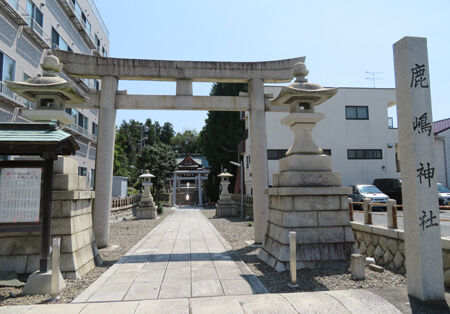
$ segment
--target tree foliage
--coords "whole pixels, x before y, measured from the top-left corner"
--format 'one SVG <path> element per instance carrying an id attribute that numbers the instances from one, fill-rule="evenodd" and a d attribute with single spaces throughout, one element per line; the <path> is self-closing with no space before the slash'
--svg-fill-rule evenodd
<path id="1" fill-rule="evenodd" d="M 201 153 L 198 133 L 194 130 L 187 130 L 182 133 L 178 133 L 169 141 L 174 148 L 179 154 L 196 153 Z"/>
<path id="2" fill-rule="evenodd" d="M 229 161 L 237 161 L 239 157 L 237 150 L 238 143 L 244 138 L 244 121 L 240 119 L 240 112 L 231 112 L 209 111 L 205 121 L 205 125 L 200 133 L 200 142 L 201 148 L 211 166 L 211 170 L 208 177 L 207 188 L 207 192 L 213 202 L 217 200 L 219 192 L 219 181 L 217 177 L 222 168 L 227 168 L 230 173 L 235 174 L 231 181 L 230 188 L 233 189 L 237 170 L 234 166 L 230 165 Z M 238 96 L 240 91 L 247 92 L 247 84 L 225 83 L 215 83 L 212 88 L 210 96 Z"/>
<path id="3" fill-rule="evenodd" d="M 171 146 L 163 143 L 157 143 L 156 145 L 146 146 L 142 149 L 138 155 L 136 164 L 138 168 L 144 170 L 148 170 L 156 177 L 152 179 L 154 185 L 155 193 L 154 197 L 158 202 L 159 196 L 162 191 L 164 184 L 165 179 L 171 176 L 172 172 L 176 169 L 176 153 Z"/>

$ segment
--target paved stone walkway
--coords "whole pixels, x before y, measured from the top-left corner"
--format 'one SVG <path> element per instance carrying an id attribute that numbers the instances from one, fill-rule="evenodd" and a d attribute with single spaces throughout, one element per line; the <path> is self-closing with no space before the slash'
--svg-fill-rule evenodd
<path id="1" fill-rule="evenodd" d="M 232 249 L 200 211 L 194 208 L 177 209 L 142 240 L 79 296 L 72 303 L 145 300 L 197 297 L 268 293 L 265 288 L 258 279 L 247 267 L 242 261 L 234 261 L 229 253 Z"/>

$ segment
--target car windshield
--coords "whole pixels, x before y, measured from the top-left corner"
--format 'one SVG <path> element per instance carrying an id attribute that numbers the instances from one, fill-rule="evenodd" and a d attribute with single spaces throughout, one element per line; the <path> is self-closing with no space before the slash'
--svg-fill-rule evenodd
<path id="1" fill-rule="evenodd" d="M 359 187 L 360 192 L 363 193 L 382 193 L 377 187 L 370 185 L 366 185 L 368 186 L 363 186 Z"/>
<path id="2" fill-rule="evenodd" d="M 440 184 L 438 184 L 438 192 L 441 193 L 450 193 L 450 189 L 449 189 L 446 187 Z"/>

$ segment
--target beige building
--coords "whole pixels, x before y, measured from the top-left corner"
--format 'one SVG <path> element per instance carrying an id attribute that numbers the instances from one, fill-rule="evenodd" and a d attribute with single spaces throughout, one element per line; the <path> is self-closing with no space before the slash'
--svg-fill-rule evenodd
<path id="1" fill-rule="evenodd" d="M 33 109 L 34 105 L 8 89 L 3 82 L 7 80 L 21 81 L 42 73 L 40 65 L 45 52 L 50 49 L 56 49 L 70 51 L 77 53 L 107 56 L 109 51 L 109 33 L 97 9 L 93 0 L 0 0 L 0 122 L 30 122 L 21 115 L 22 110 Z M 75 119 L 73 124 L 66 126 L 66 130 L 75 136 L 80 148 L 75 157 L 79 165 L 79 174 L 87 177 L 87 185 L 92 187 L 95 164 L 98 123 L 98 110 L 85 110 L 66 109 Z M 96 80 L 85 80 L 79 83 L 84 90 L 100 88 L 100 82 Z"/>

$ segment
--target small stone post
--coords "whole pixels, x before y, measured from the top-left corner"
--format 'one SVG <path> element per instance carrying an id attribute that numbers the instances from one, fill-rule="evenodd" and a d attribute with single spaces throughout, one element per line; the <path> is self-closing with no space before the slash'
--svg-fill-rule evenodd
<path id="1" fill-rule="evenodd" d="M 387 202 L 387 227 L 389 228 L 393 228 L 397 229 L 397 217 L 396 204 L 396 200 L 394 199 L 389 199 Z"/>
<path id="2" fill-rule="evenodd" d="M 365 278 L 365 259 L 363 255 L 359 254 L 352 254 L 351 257 L 351 272 L 352 280 L 364 280 Z"/>
<path id="3" fill-rule="evenodd" d="M 297 256 L 296 249 L 296 232 L 292 230 L 289 234 L 290 242 L 290 272 L 291 280 L 290 284 L 287 285 L 290 287 L 298 287 L 297 282 L 297 271 L 296 254 Z"/>
<path id="4" fill-rule="evenodd" d="M 435 172 L 434 140 L 430 90 L 431 83 L 430 79 L 426 38 L 410 37 L 405 37 L 394 44 L 394 57 L 399 134 L 399 152 L 401 169 L 404 221 L 405 251 L 405 263 L 408 280 L 407 281 L 408 294 L 424 301 L 437 301 L 444 300 L 444 285 L 442 249 L 439 211 L 437 199 L 437 180 Z"/>
<path id="5" fill-rule="evenodd" d="M 371 225 L 372 223 L 372 215 L 370 211 L 371 209 L 369 204 L 371 199 L 367 198 L 363 200 L 363 204 L 364 218 L 364 224 L 368 224 Z"/>
<path id="6" fill-rule="evenodd" d="M 52 299 L 56 300 L 59 299 L 60 289 L 59 279 L 60 273 L 60 261 L 59 263 L 60 255 L 60 249 L 61 239 L 59 238 L 53 238 L 52 243 L 52 268 L 51 289 L 51 295 Z"/>

